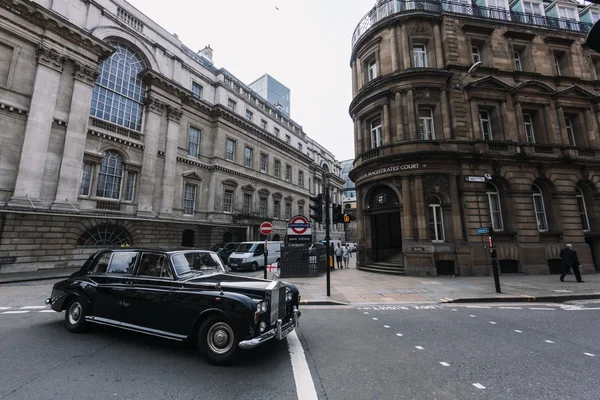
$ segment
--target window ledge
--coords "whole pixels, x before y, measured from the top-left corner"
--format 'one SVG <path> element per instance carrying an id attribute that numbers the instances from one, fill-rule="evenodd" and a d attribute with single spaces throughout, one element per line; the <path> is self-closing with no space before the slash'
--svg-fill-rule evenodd
<path id="1" fill-rule="evenodd" d="M 563 236 L 563 232 L 559 231 L 540 231 L 539 233 L 540 237 L 549 238 L 562 238 Z"/>

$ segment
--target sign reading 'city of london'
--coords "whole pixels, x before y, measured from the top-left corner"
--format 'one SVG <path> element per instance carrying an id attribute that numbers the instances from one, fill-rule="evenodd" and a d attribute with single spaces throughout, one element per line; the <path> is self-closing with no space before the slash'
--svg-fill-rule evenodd
<path id="1" fill-rule="evenodd" d="M 365 178 L 373 176 L 387 173 L 391 173 L 406 170 L 411 170 L 418 169 L 420 165 L 419 163 L 415 163 L 411 164 L 405 164 L 382 168 L 360 175 L 357 179 L 357 181 L 361 180 Z"/>

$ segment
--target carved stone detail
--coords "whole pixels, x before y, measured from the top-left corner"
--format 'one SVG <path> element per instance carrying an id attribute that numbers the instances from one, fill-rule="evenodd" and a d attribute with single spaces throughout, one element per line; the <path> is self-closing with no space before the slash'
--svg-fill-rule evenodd
<path id="1" fill-rule="evenodd" d="M 430 194 L 442 193 L 449 194 L 449 180 L 447 175 L 436 174 L 438 175 L 428 175 L 424 177 L 423 181 L 424 195 L 426 196 Z"/>
<path id="2" fill-rule="evenodd" d="M 73 74 L 75 79 L 91 85 L 94 85 L 98 74 L 96 69 L 84 64 L 74 61 L 74 72 Z"/>
<path id="3" fill-rule="evenodd" d="M 545 164 L 539 163 L 541 164 L 538 164 L 537 168 L 540 175 L 540 177 L 546 177 L 547 167 L 547 165 Z"/>
<path id="4" fill-rule="evenodd" d="M 164 103 L 156 98 L 152 97 L 147 97 L 145 100 L 144 104 L 146 107 L 148 111 L 154 112 L 160 114 L 161 114 L 165 107 L 165 103 Z"/>
<path id="5" fill-rule="evenodd" d="M 418 24 L 412 26 L 410 30 L 410 33 L 413 34 L 430 34 L 430 28 L 422 23 L 418 23 Z"/>
<path id="6" fill-rule="evenodd" d="M 39 64 L 44 65 L 48 67 L 56 70 L 62 72 L 64 64 L 66 63 L 66 58 L 62 55 L 56 50 L 47 48 L 40 44 L 37 44 L 35 51 L 36 57 Z"/>
<path id="7" fill-rule="evenodd" d="M 590 171 L 587 165 L 585 165 L 581 167 L 581 171 L 582 179 L 587 180 L 589 180 L 590 175 Z"/>
<path id="8" fill-rule="evenodd" d="M 436 103 L 440 101 L 440 93 L 437 89 L 419 88 L 414 91 L 413 98 L 413 102 L 427 102 Z"/>
<path id="9" fill-rule="evenodd" d="M 501 176 L 501 171 L 502 165 L 499 161 L 495 160 L 494 160 L 493 164 L 493 168 L 494 176 Z"/>
<path id="10" fill-rule="evenodd" d="M 174 107 L 170 106 L 167 106 L 167 115 L 168 119 L 173 121 L 177 123 L 179 123 L 182 117 L 183 113 L 183 111 L 179 108 Z"/>

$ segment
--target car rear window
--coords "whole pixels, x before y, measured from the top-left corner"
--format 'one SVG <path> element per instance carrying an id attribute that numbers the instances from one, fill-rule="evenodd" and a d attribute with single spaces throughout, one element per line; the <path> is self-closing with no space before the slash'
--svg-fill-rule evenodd
<path id="1" fill-rule="evenodd" d="M 115 274 L 129 274 L 133 273 L 137 258 L 138 254 L 137 252 L 115 252 L 112 258 L 108 269 L 108 273 Z"/>

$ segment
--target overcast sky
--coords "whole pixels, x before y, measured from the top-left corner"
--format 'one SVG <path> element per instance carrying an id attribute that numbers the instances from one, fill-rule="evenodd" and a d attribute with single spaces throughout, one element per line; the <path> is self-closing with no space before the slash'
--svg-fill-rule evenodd
<path id="1" fill-rule="evenodd" d="M 375 3 L 375 0 L 229 0 L 225 1 L 155 0 L 127 0 L 133 5 L 168 31 L 177 34 L 183 43 L 194 50 L 199 50 L 209 43 L 214 51 L 213 59 L 217 67 L 223 67 L 247 84 L 267 72 L 291 89 L 291 118 L 302 126 L 305 132 L 333 153 L 339 161 L 354 158 L 353 126 L 348 110 L 351 99 L 351 70 L 349 64 L 352 33 L 359 21 Z"/>

